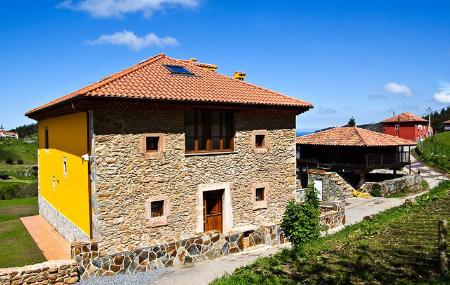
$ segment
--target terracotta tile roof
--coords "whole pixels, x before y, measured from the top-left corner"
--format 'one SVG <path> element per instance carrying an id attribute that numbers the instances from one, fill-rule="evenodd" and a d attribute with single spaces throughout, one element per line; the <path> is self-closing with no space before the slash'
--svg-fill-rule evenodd
<path id="1" fill-rule="evenodd" d="M 155 56 L 94 83 L 79 90 L 52 101 L 28 112 L 27 115 L 55 105 L 74 98 L 86 97 L 107 98 L 129 98 L 194 102 L 251 104 L 260 105 L 311 108 L 313 104 L 245 82 L 222 75 L 207 69 L 200 64 L 183 60 L 174 59 L 162 54 Z M 172 74 L 164 65 L 180 65 L 191 71 L 194 75 Z"/>
<path id="2" fill-rule="evenodd" d="M 382 121 L 383 123 L 406 122 L 426 122 L 428 121 L 414 114 L 408 112 L 404 112 L 396 116 L 386 119 Z"/>
<path id="3" fill-rule="evenodd" d="M 416 142 L 411 141 L 397 137 L 360 128 L 356 127 L 337 127 L 335 128 L 315 133 L 303 136 L 297 137 L 296 143 L 302 145 L 321 145 L 344 146 L 402 146 L 415 145 Z"/>
<path id="4" fill-rule="evenodd" d="M 442 123 L 444 124 L 450 124 L 450 120 L 447 120 Z"/>

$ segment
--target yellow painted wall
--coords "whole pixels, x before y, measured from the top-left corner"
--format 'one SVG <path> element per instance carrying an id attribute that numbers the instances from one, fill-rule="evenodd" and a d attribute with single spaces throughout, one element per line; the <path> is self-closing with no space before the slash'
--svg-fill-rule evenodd
<path id="1" fill-rule="evenodd" d="M 38 151 L 39 157 L 39 180 L 40 194 L 56 209 L 69 220 L 89 236 L 90 232 L 89 210 L 88 173 L 88 162 L 81 158 L 82 155 L 88 153 L 88 147 L 87 114 L 82 112 L 38 121 L 38 127 L 39 147 Z M 49 147 L 48 151 L 45 148 L 45 128 L 48 127 Z M 64 177 L 64 159 L 66 159 L 67 169 L 67 175 Z"/>

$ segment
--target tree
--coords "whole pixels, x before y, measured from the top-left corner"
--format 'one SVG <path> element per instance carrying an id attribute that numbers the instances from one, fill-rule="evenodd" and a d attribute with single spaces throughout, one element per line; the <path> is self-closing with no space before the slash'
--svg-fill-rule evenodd
<path id="1" fill-rule="evenodd" d="M 349 119 L 349 120 L 347 124 L 347 125 L 352 127 L 356 126 L 356 122 L 353 116 Z"/>
<path id="2" fill-rule="evenodd" d="M 300 248 L 307 242 L 316 239 L 320 236 L 320 214 L 318 192 L 314 189 L 313 185 L 309 185 L 305 194 L 305 203 L 299 203 L 293 200 L 289 201 L 282 219 L 281 225 L 286 235 L 295 248 Z"/>

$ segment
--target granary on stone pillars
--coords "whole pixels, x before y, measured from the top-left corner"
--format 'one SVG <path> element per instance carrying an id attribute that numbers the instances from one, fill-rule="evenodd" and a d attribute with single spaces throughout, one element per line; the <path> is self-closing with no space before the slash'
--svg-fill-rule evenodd
<path id="1" fill-rule="evenodd" d="M 199 63 L 195 60 L 179 60 L 160 54 L 30 111 L 25 115 L 38 121 L 39 151 L 39 212 L 69 241 L 81 241 L 94 238 L 103 250 L 113 249 L 120 250 L 150 244 L 158 241 L 177 240 L 196 234 L 213 230 L 225 233 L 279 223 L 287 203 L 296 187 L 295 165 L 295 117 L 313 107 L 310 103 L 281 94 L 246 82 L 244 72 L 235 78 L 217 73 L 215 65 Z"/>
<path id="2" fill-rule="evenodd" d="M 308 171 L 311 169 L 320 169 L 339 173 L 348 178 L 356 188 L 365 182 L 365 178 L 368 173 L 377 169 L 389 169 L 394 171 L 394 173 L 410 163 L 410 147 L 416 144 L 416 142 L 389 135 L 368 130 L 354 126 L 352 127 L 338 127 L 303 136 L 297 137 L 297 174 L 303 186 L 306 186 L 308 179 Z"/>

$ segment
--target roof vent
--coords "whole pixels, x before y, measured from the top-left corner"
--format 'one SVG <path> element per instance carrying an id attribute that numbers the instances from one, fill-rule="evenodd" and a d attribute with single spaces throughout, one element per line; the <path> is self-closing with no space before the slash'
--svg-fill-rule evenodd
<path id="1" fill-rule="evenodd" d="M 233 78 L 236 79 L 243 81 L 245 79 L 246 75 L 246 73 L 238 71 L 234 73 Z"/>

